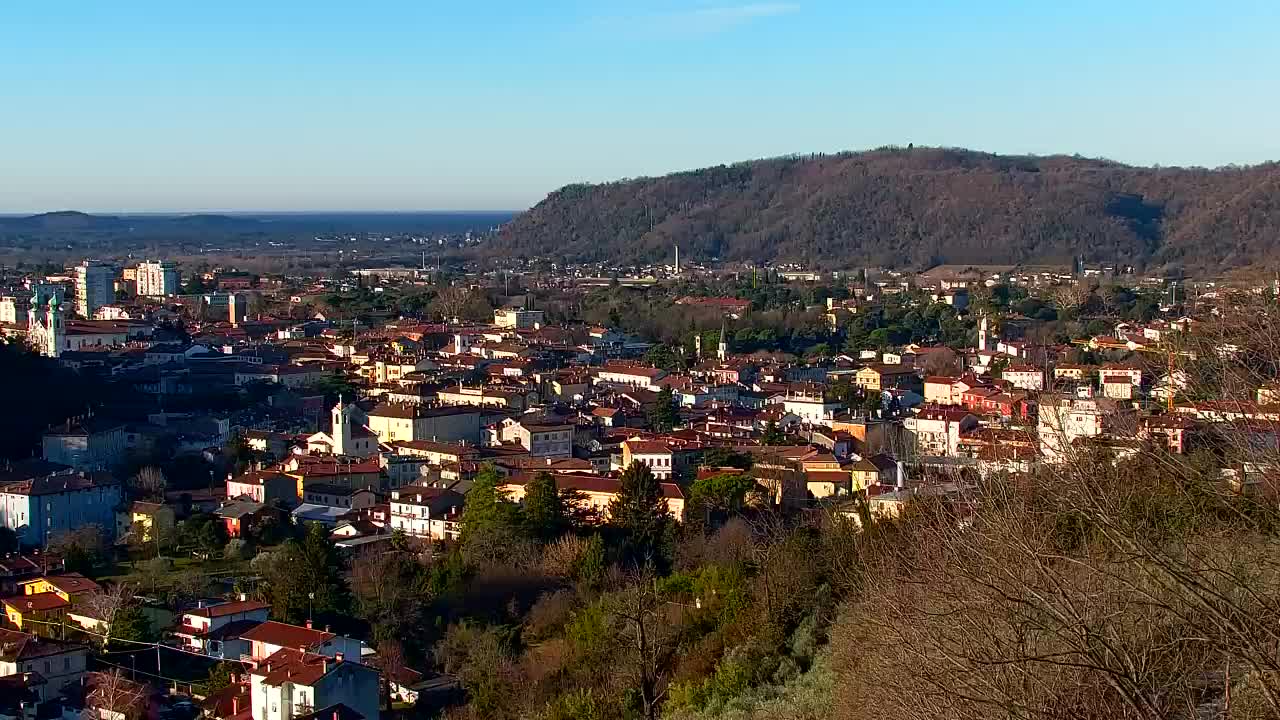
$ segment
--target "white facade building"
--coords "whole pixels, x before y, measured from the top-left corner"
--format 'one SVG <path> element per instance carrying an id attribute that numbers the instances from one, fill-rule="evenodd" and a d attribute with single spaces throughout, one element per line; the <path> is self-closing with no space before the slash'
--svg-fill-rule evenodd
<path id="1" fill-rule="evenodd" d="M 165 297 L 178 294 L 179 284 L 179 271 L 168 262 L 154 261 L 149 261 L 138 264 L 136 271 L 138 295 L 146 297 Z"/>

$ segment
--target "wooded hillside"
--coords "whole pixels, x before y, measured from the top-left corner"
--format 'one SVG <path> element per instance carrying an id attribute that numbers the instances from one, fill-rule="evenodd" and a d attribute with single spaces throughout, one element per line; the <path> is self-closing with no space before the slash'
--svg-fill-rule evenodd
<path id="1" fill-rule="evenodd" d="M 566 186 L 508 224 L 492 246 L 496 252 L 554 256 L 579 261 L 668 259 L 677 241 L 685 257 L 742 261 L 795 261 L 832 267 L 920 267 L 943 263 L 1068 263 L 1079 253 L 1089 262 L 1129 263 L 1151 268 L 1182 265 L 1190 270 L 1218 270 L 1275 263 L 1280 244 L 1280 164 L 1272 163 L 1241 169 L 1145 168 L 1079 157 L 1013 157 L 950 149 L 900 148 L 866 152 L 769 159 L 607 184 Z"/>

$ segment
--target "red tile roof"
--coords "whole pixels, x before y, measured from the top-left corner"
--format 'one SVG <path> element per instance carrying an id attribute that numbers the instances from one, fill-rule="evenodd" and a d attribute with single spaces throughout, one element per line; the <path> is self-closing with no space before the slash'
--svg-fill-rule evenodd
<path id="1" fill-rule="evenodd" d="M 319 646 L 336 636 L 332 633 L 324 632 L 299 626 L 273 621 L 268 621 L 241 635 L 242 639 L 287 648 L 295 649 Z"/>

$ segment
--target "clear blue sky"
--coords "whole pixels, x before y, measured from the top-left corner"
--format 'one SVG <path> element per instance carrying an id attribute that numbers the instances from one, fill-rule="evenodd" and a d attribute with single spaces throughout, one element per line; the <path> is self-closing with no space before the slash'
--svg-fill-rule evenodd
<path id="1" fill-rule="evenodd" d="M 884 144 L 949 145 L 1012 153 L 1078 153 L 1144 164 L 1215 165 L 1280 159 L 1280 3 L 1275 0 L 560 0 L 122 0 L 0 2 L 0 212 L 285 209 L 519 209 L 566 182 L 615 179 L 786 153 L 868 148 Z"/>

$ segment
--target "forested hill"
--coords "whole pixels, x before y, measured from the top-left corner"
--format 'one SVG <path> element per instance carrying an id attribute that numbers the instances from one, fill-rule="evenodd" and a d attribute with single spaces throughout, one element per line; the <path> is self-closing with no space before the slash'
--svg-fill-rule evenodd
<path id="1" fill-rule="evenodd" d="M 1018 157 L 949 149 L 915 148 L 770 159 L 606 184 L 566 186 L 515 219 L 501 232 L 494 246 L 497 251 L 583 261 L 654 260 L 671 257 L 674 242 L 686 257 L 743 261 L 798 261 L 817 267 L 921 267 L 941 263 L 1068 263 L 1082 253 L 1087 262 L 1121 262 L 1152 268 L 1168 265 L 1212 271 L 1255 265 L 1270 267 L 1280 260 L 1280 162 L 1240 169 L 1145 168 L 1076 157 Z"/>

